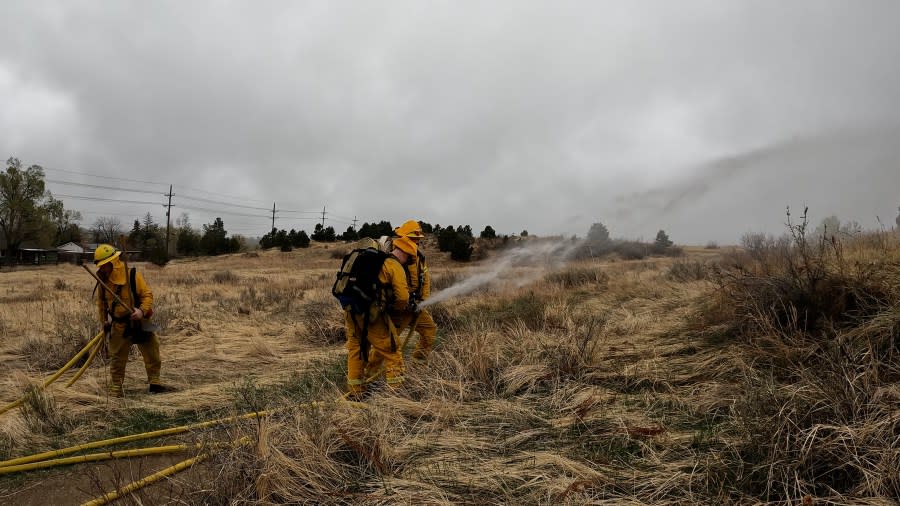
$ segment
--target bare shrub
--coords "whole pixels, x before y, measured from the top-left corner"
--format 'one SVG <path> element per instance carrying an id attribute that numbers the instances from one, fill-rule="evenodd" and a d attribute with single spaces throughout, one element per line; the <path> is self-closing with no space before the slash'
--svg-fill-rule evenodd
<path id="1" fill-rule="evenodd" d="M 680 260 L 672 264 L 665 276 L 667 279 L 678 282 L 684 282 L 701 281 L 709 279 L 710 275 L 709 265 L 704 262 L 695 260 Z"/>
<path id="2" fill-rule="evenodd" d="M 239 281 L 239 277 L 229 270 L 215 272 L 212 276 L 212 280 L 216 283 L 223 284 L 235 284 Z"/>
<path id="3" fill-rule="evenodd" d="M 734 481 L 742 492 L 766 501 L 800 502 L 806 496 L 833 497 L 846 502 L 850 497 L 900 497 L 900 481 L 892 467 L 900 458 L 895 439 L 900 423 L 891 413 L 894 401 L 883 392 L 900 384 L 900 366 L 896 365 L 900 346 L 900 314 L 895 309 L 900 301 L 900 261 L 882 255 L 877 262 L 852 262 L 844 256 L 844 244 L 835 239 L 808 241 L 805 212 L 799 223 L 788 221 L 791 238 L 790 246 L 755 237 L 745 242 L 750 258 L 719 273 L 723 297 L 721 315 L 730 318 L 736 336 L 742 337 L 743 388 L 734 406 L 730 428 L 733 444 L 718 472 L 721 479 Z"/>
<path id="4" fill-rule="evenodd" d="M 639 260 L 645 258 L 651 254 L 652 245 L 636 241 L 631 241 L 621 240 L 619 241 L 615 241 L 612 251 L 617 254 L 622 258 L 626 260 Z"/>

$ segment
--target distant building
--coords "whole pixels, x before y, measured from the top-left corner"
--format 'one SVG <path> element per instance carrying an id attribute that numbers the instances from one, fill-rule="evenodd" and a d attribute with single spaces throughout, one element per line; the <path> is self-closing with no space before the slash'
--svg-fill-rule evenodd
<path id="1" fill-rule="evenodd" d="M 100 243 L 81 243 L 69 242 L 56 247 L 59 257 L 59 261 L 74 263 L 80 265 L 86 262 L 90 263 L 93 262 L 93 256 L 96 249 Z M 136 260 L 141 260 L 141 251 L 129 250 L 124 253 L 131 259 Z"/>
<path id="2" fill-rule="evenodd" d="M 86 254 L 86 247 L 91 244 L 83 245 L 73 242 L 69 242 L 57 247 L 58 256 L 60 261 L 78 264 L 82 264 L 86 256 L 92 255 L 96 245 Z"/>

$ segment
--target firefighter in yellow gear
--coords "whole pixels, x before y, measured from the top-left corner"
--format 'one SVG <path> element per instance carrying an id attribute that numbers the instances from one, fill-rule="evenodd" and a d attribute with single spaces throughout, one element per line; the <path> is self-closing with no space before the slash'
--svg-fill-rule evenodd
<path id="1" fill-rule="evenodd" d="M 393 230 L 396 237 L 405 237 L 416 243 L 417 249 L 416 261 L 408 265 L 408 286 L 412 301 L 417 305 L 426 300 L 430 295 L 430 274 L 424 254 L 419 246 L 420 242 L 425 236 L 419 223 L 414 220 L 410 220 Z M 421 309 L 414 330 L 420 335 L 412 355 L 413 360 L 420 362 L 426 362 L 433 347 L 437 330 L 437 326 L 427 309 Z"/>
<path id="2" fill-rule="evenodd" d="M 121 252 L 109 244 L 100 244 L 94 252 L 94 261 L 98 268 L 97 275 L 125 304 L 133 307 L 133 311 L 124 306 L 103 287 L 98 285 L 96 301 L 99 319 L 104 329 L 109 332 L 108 351 L 110 362 L 110 396 L 122 397 L 126 366 L 132 343 L 136 344 L 143 358 L 149 385 L 149 393 L 160 393 L 170 390 L 160 383 L 161 362 L 158 337 L 153 333 L 137 332 L 141 327 L 141 322 L 152 314 L 153 294 L 140 272 L 130 272 L 120 258 Z M 130 276 L 134 276 L 134 287 L 137 297 L 133 296 Z"/>
<path id="3" fill-rule="evenodd" d="M 349 311 L 345 311 L 347 360 L 347 381 L 349 394 L 355 398 L 360 398 L 365 390 L 366 370 L 377 371 L 383 366 L 386 384 L 391 387 L 398 387 L 403 382 L 404 366 L 397 329 L 408 323 L 409 313 L 409 296 L 405 266 L 416 258 L 416 244 L 408 239 L 404 241 L 394 241 L 390 255 L 383 263 L 378 279 L 384 288 L 380 303 L 382 310 L 368 322 L 366 337 L 370 347 L 367 362 L 361 355 L 361 335 L 365 324 L 363 315 L 353 315 Z"/>

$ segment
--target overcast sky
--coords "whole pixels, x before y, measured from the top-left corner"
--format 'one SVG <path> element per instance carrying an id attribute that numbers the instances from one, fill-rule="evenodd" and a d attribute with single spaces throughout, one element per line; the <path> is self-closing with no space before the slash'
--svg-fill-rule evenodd
<path id="1" fill-rule="evenodd" d="M 0 1 L 0 9 L 0 155 L 47 167 L 48 189 L 83 214 L 87 227 L 99 216 L 119 215 L 126 224 L 149 211 L 164 223 L 163 195 L 174 184 L 173 218 L 186 211 L 195 227 L 221 215 L 229 232 L 258 235 L 268 231 L 274 201 L 278 228 L 313 230 L 316 215 L 289 211 L 326 212 L 326 223 L 341 233 L 355 216 L 361 221 L 421 219 L 434 224 L 470 224 L 477 233 L 490 223 L 499 233 L 585 234 L 592 222 L 603 221 L 615 237 L 652 239 L 661 227 L 678 243 L 735 242 L 746 231 L 783 232 L 784 208 L 808 205 L 815 221 L 832 214 L 874 228 L 877 215 L 890 226 L 900 204 L 900 1 L 774 1 L 468 2 L 464 1 L 366 2 Z M 151 192 L 126 192 L 63 184 L 58 180 Z M 104 202 L 73 197 L 100 197 L 149 203 Z"/>

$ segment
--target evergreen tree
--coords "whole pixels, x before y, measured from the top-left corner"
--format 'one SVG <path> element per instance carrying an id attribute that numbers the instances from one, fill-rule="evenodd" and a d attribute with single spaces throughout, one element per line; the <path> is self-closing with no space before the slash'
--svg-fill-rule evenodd
<path id="1" fill-rule="evenodd" d="M 602 246 L 607 245 L 610 241 L 610 235 L 608 229 L 604 224 L 598 222 L 591 225 L 587 235 L 587 241 L 593 246 Z"/>
<path id="2" fill-rule="evenodd" d="M 663 229 L 658 231 L 660 232 L 657 233 L 653 248 L 656 253 L 661 253 L 673 245 L 673 243 Z"/>
<path id="3" fill-rule="evenodd" d="M 227 231 L 225 230 L 223 220 L 218 216 L 212 223 L 203 225 L 203 234 L 201 238 L 201 249 L 208 255 L 218 255 L 228 251 L 227 239 Z"/>
<path id="4" fill-rule="evenodd" d="M 310 238 L 305 231 L 301 230 L 297 233 L 296 240 L 292 244 L 292 246 L 300 248 L 308 248 L 310 244 Z"/>
<path id="5" fill-rule="evenodd" d="M 357 232 L 353 228 L 352 226 L 348 226 L 347 230 L 342 234 L 341 239 L 348 242 L 355 241 L 359 239 Z"/>
<path id="6" fill-rule="evenodd" d="M 438 247 L 440 251 L 445 252 L 451 251 L 452 248 L 457 238 L 457 233 L 453 226 L 448 226 L 440 231 L 438 235 Z"/>

